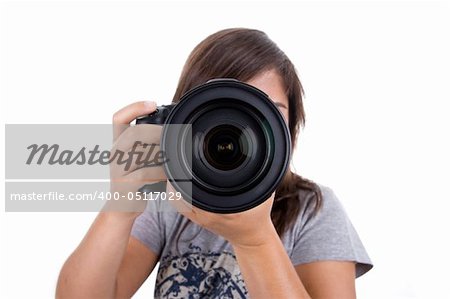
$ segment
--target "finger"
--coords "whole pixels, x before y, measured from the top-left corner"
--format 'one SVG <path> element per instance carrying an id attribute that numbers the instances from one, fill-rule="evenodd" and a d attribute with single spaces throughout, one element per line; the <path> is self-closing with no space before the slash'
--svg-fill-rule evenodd
<path id="1" fill-rule="evenodd" d="M 157 106 L 155 102 L 151 101 L 139 101 L 141 102 L 136 102 L 128 105 L 116 112 L 113 116 L 113 132 L 114 140 L 124 131 L 133 120 L 140 116 L 146 115 L 156 111 Z"/>
<path id="2" fill-rule="evenodd" d="M 165 162 L 167 162 L 161 150 L 159 145 L 152 144 L 146 147 L 136 147 L 135 149 L 128 151 L 129 155 L 127 159 L 124 163 L 114 163 L 113 168 L 124 175 L 130 174 L 131 173 L 142 168 L 158 168 L 162 169 Z"/>
<path id="3" fill-rule="evenodd" d="M 111 169 L 117 173 L 123 175 L 129 173 L 134 170 L 146 166 L 156 166 L 165 162 L 165 157 L 159 145 L 162 128 L 162 126 L 149 124 L 147 125 L 132 126 L 125 130 L 117 139 L 111 151 Z"/>
<path id="4" fill-rule="evenodd" d="M 124 176 L 127 180 L 128 179 L 138 182 L 151 183 L 155 183 L 168 180 L 165 173 L 163 167 L 159 166 L 157 167 L 146 167 L 138 169 Z"/>
<path id="5" fill-rule="evenodd" d="M 126 182 L 134 184 L 138 184 L 145 183 L 145 184 L 158 182 L 167 180 L 164 170 L 160 165 L 156 167 L 144 167 L 136 169 L 129 173 L 125 175 L 123 174 L 122 170 L 120 170 L 111 174 L 112 179 L 116 182 Z"/>
<path id="6" fill-rule="evenodd" d="M 111 187 L 114 192 L 118 192 L 125 195 L 131 192 L 136 192 L 142 187 L 147 184 L 152 184 L 167 180 L 164 172 L 161 167 L 156 167 L 154 168 L 142 168 L 131 173 L 125 176 L 114 177 L 112 174 L 111 183 Z"/>
<path id="7" fill-rule="evenodd" d="M 149 145 L 154 144 L 159 145 L 161 136 L 162 129 L 162 125 L 146 124 L 141 125 L 133 126 L 126 128 L 116 140 L 113 146 L 115 150 L 119 150 L 123 152 L 127 152 L 134 147 L 141 146 L 147 144 Z"/>

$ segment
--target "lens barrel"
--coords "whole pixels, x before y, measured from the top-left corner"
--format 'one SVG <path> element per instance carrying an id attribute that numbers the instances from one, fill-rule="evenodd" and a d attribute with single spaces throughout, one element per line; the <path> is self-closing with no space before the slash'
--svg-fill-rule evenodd
<path id="1" fill-rule="evenodd" d="M 191 90 L 184 95 L 168 114 L 162 133 L 161 148 L 165 154 L 167 162 L 164 166 L 167 177 L 176 190 L 195 206 L 205 210 L 220 213 L 233 213 L 247 210 L 267 200 L 281 181 L 288 167 L 291 149 L 290 135 L 282 114 L 266 94 L 257 88 L 239 81 L 228 79 L 215 79 Z"/>

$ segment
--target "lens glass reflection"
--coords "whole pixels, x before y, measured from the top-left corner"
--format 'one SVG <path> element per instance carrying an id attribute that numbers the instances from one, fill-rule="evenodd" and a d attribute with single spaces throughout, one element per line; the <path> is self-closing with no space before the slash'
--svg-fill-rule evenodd
<path id="1" fill-rule="evenodd" d="M 248 141 L 243 134 L 242 130 L 232 125 L 224 124 L 213 128 L 206 134 L 203 146 L 204 155 L 208 163 L 215 168 L 222 170 L 231 170 L 240 166 L 246 159 L 248 152 Z"/>

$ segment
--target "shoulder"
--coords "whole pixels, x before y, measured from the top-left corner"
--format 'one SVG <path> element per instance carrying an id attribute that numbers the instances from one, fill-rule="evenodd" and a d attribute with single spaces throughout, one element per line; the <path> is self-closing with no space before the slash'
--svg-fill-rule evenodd
<path id="1" fill-rule="evenodd" d="M 342 204 L 331 187 L 320 183 L 315 183 L 316 188 L 312 190 L 305 190 L 303 189 L 299 190 L 299 194 L 298 199 L 300 202 L 301 209 L 296 222 L 296 226 L 303 226 L 309 223 L 326 220 L 327 221 L 335 221 L 342 220 L 342 218 L 346 218 L 346 213 Z"/>
<path id="2" fill-rule="evenodd" d="M 321 184 L 317 184 L 321 197 L 319 210 L 314 210 L 312 203 L 317 196 L 313 191 L 303 192 L 300 196 L 300 200 L 306 201 L 296 221 L 294 228 L 290 233 L 293 244 L 292 258 L 294 265 L 304 263 L 323 260 L 352 261 L 356 263 L 357 277 L 368 271 L 372 266 L 370 259 L 354 227 L 337 195 L 331 187 Z"/>
<path id="3" fill-rule="evenodd" d="M 330 187 L 319 183 L 318 185 L 322 196 L 321 211 L 319 211 L 319 213 L 344 214 L 345 214 L 345 210 L 344 207 L 333 189 Z"/>
<path id="4" fill-rule="evenodd" d="M 328 234 L 333 233 L 345 233 L 349 225 L 351 224 L 345 208 L 333 189 L 329 186 L 320 183 L 316 183 L 317 189 L 308 191 L 299 196 L 299 201 L 304 201 L 301 205 L 302 208 L 298 216 L 296 223 L 298 236 L 306 233 L 310 230 L 320 233 Z"/>

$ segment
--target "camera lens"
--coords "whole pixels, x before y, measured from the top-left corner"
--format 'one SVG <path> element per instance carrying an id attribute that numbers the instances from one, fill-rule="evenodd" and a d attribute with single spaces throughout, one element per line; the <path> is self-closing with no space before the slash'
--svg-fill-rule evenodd
<path id="1" fill-rule="evenodd" d="M 184 199 L 191 201 L 194 206 L 209 211 L 221 213 L 232 213 L 247 210 L 259 204 L 271 196 L 288 168 L 290 158 L 290 138 L 288 129 L 282 115 L 266 94 L 252 86 L 235 80 L 220 79 L 195 87 L 184 95 L 168 116 L 163 131 L 161 143 L 162 149 L 166 155 L 165 171 L 168 178 L 177 191 L 181 192 Z"/>
<path id="2" fill-rule="evenodd" d="M 215 168 L 224 171 L 235 169 L 243 163 L 247 157 L 248 153 L 248 144 L 242 130 L 232 125 L 224 124 L 213 128 L 206 134 L 203 146 L 204 155 L 208 163 Z"/>
<path id="3" fill-rule="evenodd" d="M 191 170 L 193 179 L 202 189 L 212 193 L 229 195 L 239 193 L 243 190 L 254 187 L 262 178 L 273 158 L 273 147 L 272 142 L 273 134 L 270 128 L 264 127 L 264 116 L 257 112 L 253 111 L 252 107 L 244 103 L 240 103 L 232 99 L 218 99 L 213 103 L 200 106 L 193 114 L 192 118 L 188 120 L 192 125 L 192 144 L 187 146 L 191 148 L 192 156 Z"/>

